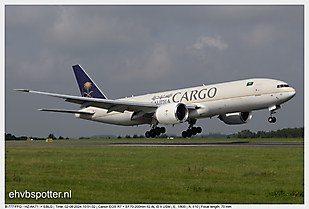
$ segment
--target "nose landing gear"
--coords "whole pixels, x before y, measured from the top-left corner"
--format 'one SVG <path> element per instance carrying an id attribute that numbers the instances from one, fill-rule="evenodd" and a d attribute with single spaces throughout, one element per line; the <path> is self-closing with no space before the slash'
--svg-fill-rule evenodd
<path id="1" fill-rule="evenodd" d="M 280 105 L 274 105 L 270 107 L 269 106 L 270 116 L 268 119 L 268 122 L 271 123 L 275 123 L 276 121 L 276 117 L 275 117 L 272 115 L 276 113 L 275 110 L 277 110 L 281 108 Z"/>
<path id="2" fill-rule="evenodd" d="M 270 117 L 268 118 L 268 122 L 271 123 L 275 123 L 276 121 L 276 117 L 275 117 L 272 115 L 276 113 L 275 110 L 271 110 Z"/>

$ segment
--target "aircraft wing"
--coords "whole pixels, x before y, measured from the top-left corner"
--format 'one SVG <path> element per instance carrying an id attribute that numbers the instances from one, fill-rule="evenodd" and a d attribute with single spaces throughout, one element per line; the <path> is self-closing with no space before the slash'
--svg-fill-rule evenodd
<path id="1" fill-rule="evenodd" d="M 150 103 L 139 102 L 125 101 L 114 100 L 84 97 L 67 95 L 51 93 L 35 91 L 30 90 L 26 89 L 14 89 L 17 91 L 32 93 L 33 93 L 50 96 L 54 97 L 61 98 L 68 102 L 77 104 L 81 105 L 81 107 L 91 106 L 106 109 L 110 112 L 115 111 L 120 112 L 129 111 L 138 112 L 142 111 L 145 113 L 150 113 L 155 112 L 158 106 L 156 104 Z M 44 110 L 47 111 L 49 110 Z M 61 111 L 56 111 L 59 112 Z"/>

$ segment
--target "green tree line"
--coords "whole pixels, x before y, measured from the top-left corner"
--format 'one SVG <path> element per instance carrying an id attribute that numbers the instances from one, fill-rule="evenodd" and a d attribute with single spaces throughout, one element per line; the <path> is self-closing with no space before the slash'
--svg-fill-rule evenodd
<path id="1" fill-rule="evenodd" d="M 208 135 L 202 135 L 203 138 L 256 138 L 304 138 L 304 127 L 300 128 L 287 128 L 275 131 L 271 131 L 267 132 L 263 131 L 253 132 L 249 130 L 243 130 L 237 133 L 231 134 L 233 135 L 228 135 L 217 133 L 211 133 Z M 5 140 L 27 140 L 28 138 L 27 136 L 23 136 L 17 137 L 10 133 L 6 133 L 5 136 Z M 136 134 L 131 137 L 130 135 L 126 135 L 124 138 L 145 138 L 144 134 L 139 136 Z M 33 139 L 34 140 L 45 140 L 46 138 L 30 137 L 28 137 Z M 57 139 L 53 134 L 49 134 L 48 138 L 50 138 Z M 159 138 L 166 138 L 169 137 L 165 134 L 159 136 Z M 58 139 L 66 139 L 70 139 L 67 137 L 65 138 L 59 135 Z M 118 140 L 119 139 L 123 138 L 121 136 L 118 136 Z M 177 135 L 172 137 L 177 138 Z M 79 137 L 82 138 L 88 138 L 86 137 Z"/>
<path id="2" fill-rule="evenodd" d="M 249 130 L 244 130 L 240 132 L 232 134 L 230 137 L 233 138 L 304 138 L 304 127 L 300 128 L 287 128 L 275 131 L 271 131 L 267 132 L 263 131 L 259 131 L 256 133 Z"/>
<path id="3" fill-rule="evenodd" d="M 53 135 L 55 134 L 49 134 L 48 137 L 44 138 L 34 137 L 30 136 L 32 137 L 22 136 L 16 136 L 10 133 L 6 133 L 5 136 L 5 140 L 25 140 L 29 139 L 38 140 L 46 140 L 48 138 L 52 138 L 53 140 L 62 139 L 69 139 L 68 137 L 64 138 L 65 137 L 60 136 L 57 138 Z"/>

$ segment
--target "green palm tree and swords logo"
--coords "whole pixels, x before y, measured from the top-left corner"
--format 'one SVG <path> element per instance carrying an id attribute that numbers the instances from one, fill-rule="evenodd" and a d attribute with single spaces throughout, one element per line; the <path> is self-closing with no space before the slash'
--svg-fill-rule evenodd
<path id="1" fill-rule="evenodd" d="M 92 83 L 90 82 L 86 82 L 84 85 L 84 89 L 88 92 L 83 92 L 83 96 L 86 97 L 92 97 L 91 94 L 93 91 L 88 91 L 91 89 L 92 85 Z"/>

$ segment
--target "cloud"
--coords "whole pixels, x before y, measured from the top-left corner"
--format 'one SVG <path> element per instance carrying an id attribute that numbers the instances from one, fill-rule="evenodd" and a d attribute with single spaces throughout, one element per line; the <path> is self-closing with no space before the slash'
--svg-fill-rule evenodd
<path id="1" fill-rule="evenodd" d="M 55 62 L 54 57 L 50 51 L 45 49 L 40 52 L 39 55 L 38 59 L 36 61 L 32 62 L 30 60 L 26 60 L 22 62 L 14 62 L 13 60 L 9 59 L 8 60 L 8 64 L 12 64 L 12 66 L 15 66 L 16 73 L 15 76 L 17 76 L 27 80 L 36 80 L 36 81 L 41 79 L 45 80 L 50 78 L 54 73 L 55 67 Z M 6 69 L 9 70 L 11 69 Z"/>
<path id="2" fill-rule="evenodd" d="M 81 7 L 65 7 L 65 6 L 58 10 L 59 17 L 50 29 L 51 38 L 51 42 L 57 43 L 58 49 L 69 52 L 74 51 L 78 51 L 81 53 L 88 54 L 91 50 L 92 54 L 94 51 L 100 53 L 104 51 L 108 52 L 127 49 L 133 46 L 149 42 L 150 38 L 149 32 L 147 28 L 143 28 L 134 21 L 132 19 L 115 17 L 115 15 L 108 15 L 103 13 L 108 7 L 98 7 L 103 9 L 99 14 L 96 7 L 87 8 L 91 11 L 85 12 Z"/>
<path id="3" fill-rule="evenodd" d="M 6 6 L 5 7 L 6 11 L 5 16 L 6 14 L 6 29 L 9 28 L 14 28 L 14 29 L 18 28 L 19 30 L 28 31 L 33 31 L 37 32 L 37 30 L 41 30 L 41 27 L 45 27 L 55 21 L 56 17 L 55 13 L 54 6 L 33 6 L 8 5 Z M 44 24 L 41 23 L 44 22 Z"/>
<path id="4" fill-rule="evenodd" d="M 172 65 L 169 48 L 167 46 L 160 44 L 156 46 L 149 57 L 145 69 L 146 70 L 148 75 L 158 77 L 162 77 L 169 73 Z"/>
<path id="5" fill-rule="evenodd" d="M 207 46 L 209 47 L 216 48 L 221 51 L 225 51 L 228 47 L 228 44 L 227 44 L 222 41 L 220 36 L 212 37 L 200 36 L 197 40 L 195 44 L 189 47 L 189 49 L 195 49 L 199 50 Z"/>
<path id="6" fill-rule="evenodd" d="M 145 60 L 145 61 L 129 59 L 125 57 L 126 68 L 126 72 L 118 78 L 124 82 L 129 80 L 129 81 L 138 79 L 149 80 L 161 78 L 168 75 L 172 70 L 173 61 L 172 60 L 172 47 L 162 44 L 157 44 L 152 50 Z"/>
<path id="7" fill-rule="evenodd" d="M 276 34 L 274 26 L 267 24 L 263 23 L 265 24 L 259 24 L 255 26 L 247 33 L 242 36 L 244 41 L 247 46 L 260 49 L 268 46 L 274 42 L 275 40 Z"/>

